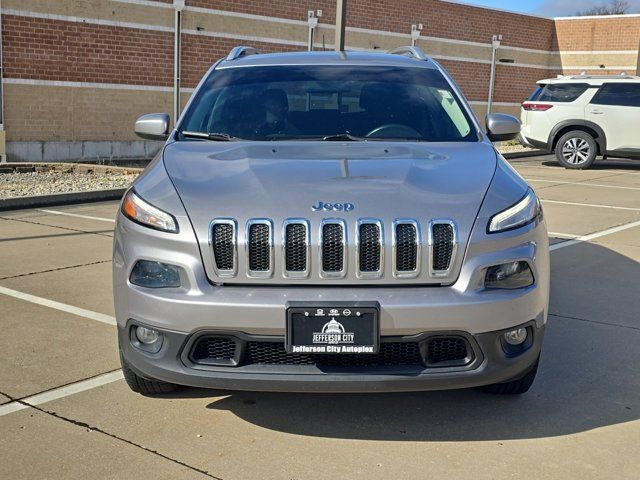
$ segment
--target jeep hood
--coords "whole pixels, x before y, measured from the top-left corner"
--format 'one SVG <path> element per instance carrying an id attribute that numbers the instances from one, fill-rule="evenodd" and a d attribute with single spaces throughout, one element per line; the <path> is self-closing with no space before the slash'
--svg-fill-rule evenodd
<path id="1" fill-rule="evenodd" d="M 234 142 L 182 141 L 165 146 L 164 159 L 166 169 L 185 207 L 199 241 L 210 278 L 215 277 L 207 257 L 209 226 L 212 219 L 222 217 L 237 219 L 241 238 L 247 220 L 253 218 L 267 218 L 274 221 L 276 248 L 280 244 L 282 221 L 288 218 L 304 218 L 310 220 L 312 232 L 318 230 L 322 218 L 339 217 L 347 221 L 348 243 L 352 242 L 357 219 L 367 217 L 381 219 L 385 227 L 386 245 L 391 245 L 391 224 L 395 218 L 416 218 L 422 225 L 424 242 L 428 221 L 432 219 L 453 219 L 457 225 L 460 245 L 457 257 L 462 257 L 477 214 L 495 171 L 497 161 L 495 149 L 488 143 L 448 143 L 428 144 L 392 142 Z M 319 203 L 353 203 L 354 208 L 351 212 L 311 211 Z M 456 279 L 462 260 L 455 263 L 451 276 Z M 278 283 L 278 274 L 270 281 Z"/>

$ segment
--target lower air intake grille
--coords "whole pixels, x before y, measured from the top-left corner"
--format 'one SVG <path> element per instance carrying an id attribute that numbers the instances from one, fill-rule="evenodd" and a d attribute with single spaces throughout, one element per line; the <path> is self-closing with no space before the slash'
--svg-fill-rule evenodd
<path id="1" fill-rule="evenodd" d="M 443 336 L 430 338 L 427 342 L 427 365 L 434 366 L 437 364 L 448 363 L 464 364 L 469 356 L 467 346 L 467 342 L 461 337 L 448 337 Z"/>
<path id="2" fill-rule="evenodd" d="M 381 262 L 380 227 L 376 224 L 367 223 L 359 225 L 359 270 L 362 272 L 378 272 L 381 268 Z"/>
<path id="3" fill-rule="evenodd" d="M 420 369 L 430 368 L 464 366 L 470 364 L 474 357 L 474 353 L 466 339 L 460 336 L 433 336 L 421 341 L 393 342 L 381 341 L 378 354 L 297 354 L 287 353 L 283 342 L 258 341 L 254 340 L 245 341 L 234 337 L 227 337 L 207 334 L 198 338 L 192 348 L 189 357 L 196 364 L 216 366 L 285 365 L 314 365 L 320 367 L 374 367 L 401 366 L 416 367 Z"/>
<path id="4" fill-rule="evenodd" d="M 211 363 L 228 361 L 234 359 L 236 351 L 236 347 L 237 343 L 234 339 L 226 337 L 204 336 L 198 340 L 193 349 L 190 357 L 197 363 Z"/>
<path id="5" fill-rule="evenodd" d="M 417 267 L 417 233 L 415 225 L 411 224 L 398 224 L 396 227 L 396 252 L 395 250 L 396 271 L 401 272 L 408 272 L 415 271 Z"/>
<path id="6" fill-rule="evenodd" d="M 285 270 L 292 272 L 304 272 L 307 268 L 307 233 L 305 224 L 297 223 L 293 223 L 286 226 L 285 235 Z"/>
<path id="7" fill-rule="evenodd" d="M 260 223 L 255 223 L 250 225 L 249 230 L 249 270 L 257 272 L 270 270 L 270 229 L 269 225 Z"/>
<path id="8" fill-rule="evenodd" d="M 449 269 L 453 252 L 454 238 L 453 226 L 449 224 L 434 224 L 432 233 L 433 235 L 432 266 L 432 270 L 437 271 L 445 271 Z"/>
<path id="9" fill-rule="evenodd" d="M 212 226 L 212 244 L 216 266 L 218 270 L 234 270 L 234 226 L 229 223 L 217 223 Z"/>
<path id="10" fill-rule="evenodd" d="M 298 365 L 332 366 L 339 367 L 370 367 L 404 365 L 422 365 L 422 361 L 418 343 L 414 342 L 382 343 L 378 354 L 360 354 L 356 355 L 344 354 L 319 354 L 315 355 L 299 354 L 290 354 L 286 352 L 283 343 L 271 342 L 248 342 L 243 364 Z"/>
<path id="11" fill-rule="evenodd" d="M 342 224 L 331 223 L 323 224 L 322 233 L 322 269 L 326 272 L 340 272 L 344 270 L 344 233 Z"/>

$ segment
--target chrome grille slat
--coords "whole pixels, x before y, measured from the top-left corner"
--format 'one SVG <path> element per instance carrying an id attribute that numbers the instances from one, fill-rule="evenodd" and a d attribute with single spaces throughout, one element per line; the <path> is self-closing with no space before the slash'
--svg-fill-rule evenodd
<path id="1" fill-rule="evenodd" d="M 214 257 L 214 267 L 217 274 L 221 277 L 231 277 L 236 275 L 237 269 L 237 224 L 235 220 L 227 218 L 221 218 L 212 220 L 209 230 L 209 244 L 212 249 Z"/>
<path id="2" fill-rule="evenodd" d="M 384 267 L 384 232 L 382 223 L 379 219 L 364 218 L 357 221 L 356 238 L 356 275 L 360 278 L 379 278 L 383 275 Z"/>
<path id="3" fill-rule="evenodd" d="M 304 219 L 286 219 L 283 224 L 283 238 L 282 242 L 283 252 L 283 276 L 289 278 L 306 278 L 310 271 L 310 226 L 308 221 Z"/>
<path id="4" fill-rule="evenodd" d="M 324 278 L 341 278 L 346 275 L 347 253 L 347 244 L 346 240 L 347 236 L 346 225 L 344 221 L 340 219 L 323 219 L 320 230 L 320 275 Z"/>
<path id="5" fill-rule="evenodd" d="M 273 253 L 273 226 L 271 221 L 267 219 L 252 219 L 247 222 L 246 235 L 247 265 L 247 274 L 251 277 L 266 278 L 271 277 L 273 270 L 274 257 Z"/>
<path id="6" fill-rule="evenodd" d="M 429 271 L 430 275 L 436 277 L 443 277 L 448 275 L 451 271 L 458 245 L 456 224 L 452 221 L 447 219 L 438 219 L 436 220 L 431 220 L 429 224 L 429 262 L 430 266 Z"/>
<path id="7" fill-rule="evenodd" d="M 396 278 L 412 278 L 416 277 L 420 274 L 421 254 L 421 234 L 419 222 L 414 219 L 396 219 L 393 224 L 393 247 L 394 251 L 393 266 L 393 273 Z"/>

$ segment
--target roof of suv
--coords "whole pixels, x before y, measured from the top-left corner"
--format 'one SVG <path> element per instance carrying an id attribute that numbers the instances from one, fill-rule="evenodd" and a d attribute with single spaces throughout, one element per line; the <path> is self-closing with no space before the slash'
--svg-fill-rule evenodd
<path id="1" fill-rule="evenodd" d="M 342 65 L 346 64 L 353 65 L 383 66 L 394 67 L 413 67 L 433 69 L 437 68 L 433 61 L 427 60 L 420 60 L 410 56 L 398 54 L 370 52 L 357 52 L 345 51 L 341 52 L 329 51 L 315 51 L 313 52 L 296 52 L 244 55 L 232 60 L 225 59 L 217 68 L 261 66 L 308 65 Z"/>
<path id="2" fill-rule="evenodd" d="M 600 86 L 605 83 L 615 82 L 616 83 L 624 82 L 635 83 L 640 83 L 640 77 L 632 75 L 572 75 L 570 76 L 561 76 L 556 78 L 544 79 L 537 82 L 539 84 L 550 84 L 573 83 L 578 83 L 582 84 L 587 83 L 594 86 Z"/>

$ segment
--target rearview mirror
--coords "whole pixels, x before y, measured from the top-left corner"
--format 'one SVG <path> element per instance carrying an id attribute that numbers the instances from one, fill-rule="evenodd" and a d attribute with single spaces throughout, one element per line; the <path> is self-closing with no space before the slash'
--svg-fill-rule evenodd
<path id="1" fill-rule="evenodd" d="M 170 118 L 168 114 L 164 113 L 153 113 L 140 116 L 135 123 L 134 131 L 140 138 L 151 140 L 165 140 L 168 138 L 170 125 Z"/>
<path id="2" fill-rule="evenodd" d="M 491 113 L 486 116 L 486 126 L 488 138 L 493 142 L 510 140 L 514 139 L 519 135 L 521 128 L 521 123 L 517 118 L 511 115 L 496 113 Z"/>

